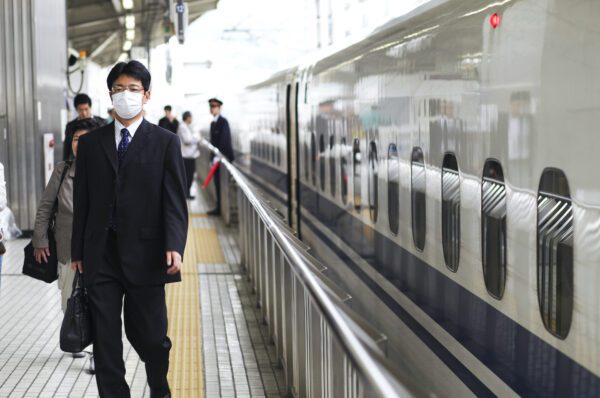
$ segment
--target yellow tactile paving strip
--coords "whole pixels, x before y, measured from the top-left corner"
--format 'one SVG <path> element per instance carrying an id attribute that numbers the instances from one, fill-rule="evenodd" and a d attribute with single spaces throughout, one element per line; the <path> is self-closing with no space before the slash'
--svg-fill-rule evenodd
<path id="1" fill-rule="evenodd" d="M 173 398 L 195 398 L 204 396 L 204 385 L 202 351 L 202 336 L 200 320 L 200 310 L 199 287 L 197 264 L 202 263 L 224 263 L 223 253 L 218 240 L 216 228 L 193 228 L 190 223 L 188 238 L 182 272 L 182 283 L 167 285 L 166 296 L 169 319 L 169 325 L 168 334 L 173 342 L 170 359 L 169 383 L 171 387 Z M 202 215 L 196 214 L 191 217 L 201 217 Z"/>

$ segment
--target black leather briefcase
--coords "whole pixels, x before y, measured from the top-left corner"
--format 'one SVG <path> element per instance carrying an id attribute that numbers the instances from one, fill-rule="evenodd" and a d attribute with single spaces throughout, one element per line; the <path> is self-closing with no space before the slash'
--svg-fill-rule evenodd
<path id="1" fill-rule="evenodd" d="M 34 256 L 34 249 L 31 241 L 24 249 L 24 260 L 22 272 L 26 275 L 39 280 L 49 283 L 54 282 L 58 277 L 58 260 L 56 250 L 56 242 L 51 227 L 48 231 L 48 236 L 50 255 L 47 259 L 47 263 L 38 263 Z"/>
<path id="2" fill-rule="evenodd" d="M 58 259 L 56 247 L 56 241 L 54 232 L 56 221 L 56 215 L 58 207 L 58 196 L 66 175 L 71 165 L 70 161 L 63 170 L 60 179 L 57 196 L 54 202 L 48 227 L 47 232 L 50 254 L 47 259 L 47 262 L 38 263 L 34 256 L 34 249 L 31 241 L 24 249 L 24 260 L 22 273 L 33 278 L 49 283 L 51 283 L 58 279 Z"/>
<path id="3" fill-rule="evenodd" d="M 77 272 L 73 282 L 73 292 L 67 302 L 67 306 L 61 328 L 60 333 L 60 347 L 62 351 L 70 353 L 77 353 L 81 352 L 92 343 L 92 326 L 89 312 L 87 292 L 84 286 L 83 273 Z"/>

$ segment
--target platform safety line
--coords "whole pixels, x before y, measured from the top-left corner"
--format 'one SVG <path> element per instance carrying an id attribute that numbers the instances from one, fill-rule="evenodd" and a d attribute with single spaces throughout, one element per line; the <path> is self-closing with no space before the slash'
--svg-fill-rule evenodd
<path id="1" fill-rule="evenodd" d="M 169 325 L 168 334 L 173 342 L 173 346 L 170 354 L 170 369 L 168 378 L 173 397 L 180 398 L 198 398 L 204 396 L 204 378 L 202 348 L 201 310 L 200 305 L 198 264 L 224 263 L 224 256 L 215 228 L 194 228 L 190 222 L 188 237 L 182 270 L 182 282 L 168 285 L 166 292 L 167 305 L 169 317 Z M 191 217 L 201 216 L 196 214 Z"/>

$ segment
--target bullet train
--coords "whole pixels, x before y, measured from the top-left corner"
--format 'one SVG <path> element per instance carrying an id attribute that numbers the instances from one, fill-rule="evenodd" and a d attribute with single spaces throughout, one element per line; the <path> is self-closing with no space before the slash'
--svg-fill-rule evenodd
<path id="1" fill-rule="evenodd" d="M 593 174 L 600 169 L 600 2 L 596 0 L 434 0 L 387 24 L 351 46 L 290 69 L 247 89 L 246 131 L 235 131 L 236 163 L 279 209 L 330 271 L 336 281 L 353 295 L 353 307 L 389 338 L 387 355 L 437 396 L 600 396 L 600 177 Z"/>

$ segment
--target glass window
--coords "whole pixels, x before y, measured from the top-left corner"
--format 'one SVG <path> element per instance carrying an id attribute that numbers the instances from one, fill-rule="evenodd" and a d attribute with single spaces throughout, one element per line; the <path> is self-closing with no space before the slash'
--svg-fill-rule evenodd
<path id="1" fill-rule="evenodd" d="M 325 155 L 324 157 L 325 149 L 325 138 L 323 134 L 320 134 L 319 139 L 319 167 L 320 187 L 321 191 L 325 191 Z"/>
<path id="2" fill-rule="evenodd" d="M 426 225 L 426 174 L 422 149 L 418 147 L 414 147 L 412 152 L 411 159 L 411 203 L 413 239 L 415 245 L 418 250 L 424 250 L 425 243 Z"/>
<path id="3" fill-rule="evenodd" d="M 316 143 L 315 134 L 311 133 L 310 139 L 311 155 L 311 165 L 310 170 L 312 178 L 312 185 L 316 187 L 316 164 L 317 160 Z"/>
<path id="4" fill-rule="evenodd" d="M 378 167 L 377 150 L 375 142 L 372 141 L 369 146 L 369 177 L 368 181 L 369 185 L 368 187 L 369 199 L 369 211 L 372 222 L 377 222 L 378 212 Z"/>
<path id="5" fill-rule="evenodd" d="M 362 205 L 361 178 L 361 161 L 362 163 L 360 144 L 360 140 L 358 139 L 354 139 L 353 146 L 353 197 L 354 205 L 356 210 L 360 210 Z"/>
<path id="6" fill-rule="evenodd" d="M 334 152 L 335 142 L 334 134 L 332 133 L 329 140 L 329 158 L 330 180 L 330 185 L 331 195 L 335 198 L 336 180 L 335 171 L 336 157 Z"/>
<path id="7" fill-rule="evenodd" d="M 347 162 L 346 143 L 346 139 L 342 137 L 341 144 L 341 194 L 343 203 L 347 205 L 348 187 L 348 167 Z"/>
<path id="8" fill-rule="evenodd" d="M 392 233 L 397 234 L 399 229 L 399 191 L 400 187 L 399 180 L 399 161 L 397 148 L 396 144 L 390 144 L 388 150 L 387 174 L 388 182 L 388 212 L 389 226 Z"/>
<path id="9" fill-rule="evenodd" d="M 458 165 L 456 157 L 452 154 L 446 154 L 443 159 L 442 172 L 442 244 L 445 262 L 447 266 L 451 271 L 456 272 L 459 266 L 460 246 L 460 179 Z"/>
<path id="10" fill-rule="evenodd" d="M 506 199 L 505 186 L 502 167 L 496 160 L 489 160 L 485 163 L 482 181 L 481 223 L 482 235 L 482 260 L 484 280 L 488 294 L 497 299 L 501 299 L 504 292 L 506 276 Z"/>
<path id="11" fill-rule="evenodd" d="M 572 206 L 568 181 L 565 175 L 561 170 L 553 169 L 545 169 L 542 175 L 539 186 L 537 210 L 537 283 L 538 297 L 541 314 L 546 329 L 555 336 L 562 339 L 566 338 L 571 325 L 573 306 L 573 235 L 574 231 Z"/>

